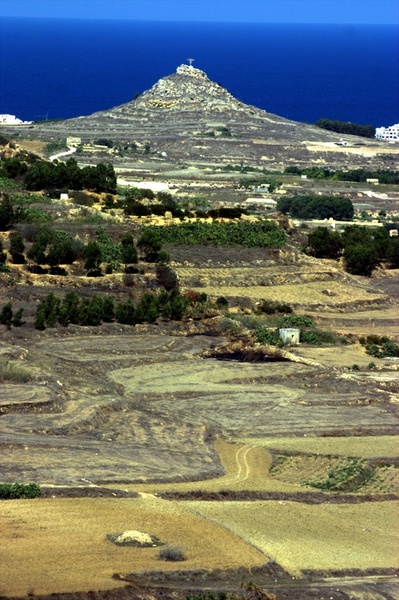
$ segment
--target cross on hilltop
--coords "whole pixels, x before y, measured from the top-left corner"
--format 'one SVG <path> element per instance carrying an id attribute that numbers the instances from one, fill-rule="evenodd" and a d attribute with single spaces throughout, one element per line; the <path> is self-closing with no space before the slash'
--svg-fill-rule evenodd
<path id="1" fill-rule="evenodd" d="M 192 67 L 192 63 L 193 63 L 195 59 L 193 58 L 188 58 L 189 66 Z"/>

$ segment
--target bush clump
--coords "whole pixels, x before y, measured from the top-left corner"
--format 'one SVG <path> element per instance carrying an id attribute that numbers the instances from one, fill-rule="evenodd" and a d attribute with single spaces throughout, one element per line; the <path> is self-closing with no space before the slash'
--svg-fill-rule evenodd
<path id="1" fill-rule="evenodd" d="M 278 325 L 281 327 L 314 327 L 314 323 L 312 319 L 305 315 L 300 315 L 290 314 L 286 315 L 279 320 Z"/>
<path id="2" fill-rule="evenodd" d="M 283 342 L 280 338 L 278 333 L 274 330 L 264 327 L 260 327 L 255 330 L 255 341 L 262 345 L 270 345 L 283 346 Z"/>
<path id="3" fill-rule="evenodd" d="M 318 489 L 328 491 L 355 491 L 370 481 L 374 477 L 375 469 L 373 465 L 362 459 L 349 459 L 340 463 L 330 470 L 326 478 L 322 480 L 309 480 L 304 482 L 305 484 Z"/>
<path id="4" fill-rule="evenodd" d="M 185 561 L 186 559 L 184 552 L 181 548 L 172 546 L 166 546 L 161 548 L 158 555 L 159 559 L 164 561 L 177 562 Z"/>
<path id="5" fill-rule="evenodd" d="M 0 362 L 0 382 L 6 381 L 16 383 L 26 383 L 32 379 L 31 373 L 27 370 L 7 361 L 5 362 Z"/>
<path id="6" fill-rule="evenodd" d="M 41 491 L 39 485 L 34 483 L 22 484 L 17 482 L 15 483 L 0 483 L 0 499 L 6 500 L 9 499 L 14 499 L 35 498 L 40 496 Z"/>

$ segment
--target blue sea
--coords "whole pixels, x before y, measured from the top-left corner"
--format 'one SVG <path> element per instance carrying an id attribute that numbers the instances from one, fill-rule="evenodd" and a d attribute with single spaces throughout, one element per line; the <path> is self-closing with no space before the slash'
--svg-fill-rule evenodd
<path id="1" fill-rule="evenodd" d="M 244 102 L 293 120 L 311 123 L 323 118 L 380 126 L 388 126 L 399 122 L 399 30 L 398 26 L 340 25 L 306 25 L 215 23 L 192 23 L 2 18 L 0 22 L 0 113 L 12 113 L 25 120 L 38 120 L 75 117 L 110 108 L 132 100 L 135 95 L 148 89 L 161 78 L 171 74 L 190 57 L 195 59 L 193 64 Z"/>

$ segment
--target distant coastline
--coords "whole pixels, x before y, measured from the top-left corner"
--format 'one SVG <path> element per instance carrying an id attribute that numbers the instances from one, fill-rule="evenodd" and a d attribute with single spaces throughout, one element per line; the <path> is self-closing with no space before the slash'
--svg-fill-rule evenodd
<path id="1" fill-rule="evenodd" d="M 148 89 L 158 80 L 175 71 L 176 66 L 194 56 L 194 65 L 204 70 L 243 102 L 293 120 L 312 123 L 323 118 L 387 127 L 399 121 L 398 26 L 362 26 L 175 23 L 23 19 L 0 19 L 0 113 L 14 114 L 25 121 L 76 117 L 111 108 L 133 99 L 134 95 Z"/>

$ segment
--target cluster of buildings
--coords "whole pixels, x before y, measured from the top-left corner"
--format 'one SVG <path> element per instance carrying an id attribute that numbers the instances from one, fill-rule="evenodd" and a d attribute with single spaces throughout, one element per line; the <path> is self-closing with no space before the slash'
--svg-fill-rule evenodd
<path id="1" fill-rule="evenodd" d="M 30 124 L 33 122 L 31 121 L 24 121 L 18 118 L 14 115 L 8 114 L 0 114 L 0 125 L 25 125 Z"/>
<path id="2" fill-rule="evenodd" d="M 399 124 L 396 124 L 389 127 L 380 127 L 376 128 L 375 138 L 382 140 L 393 142 L 399 142 Z"/>

